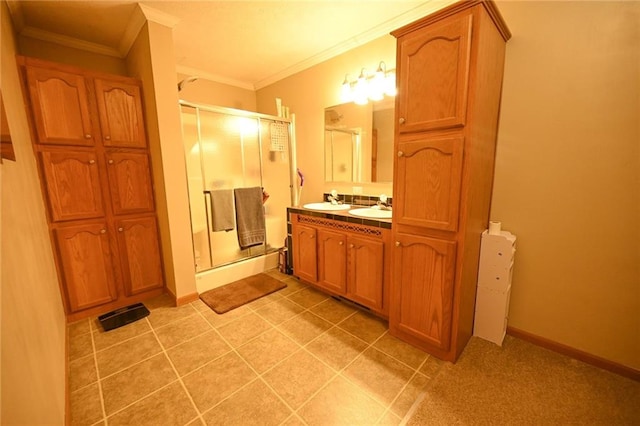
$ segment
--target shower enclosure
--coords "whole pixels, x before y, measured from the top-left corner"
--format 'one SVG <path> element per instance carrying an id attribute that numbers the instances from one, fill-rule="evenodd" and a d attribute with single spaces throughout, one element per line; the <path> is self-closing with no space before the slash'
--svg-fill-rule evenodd
<path id="1" fill-rule="evenodd" d="M 325 180 L 328 182 L 362 182 L 361 144 L 361 138 L 360 131 L 356 129 L 342 129 L 325 127 Z"/>
<path id="2" fill-rule="evenodd" d="M 294 203 L 294 195 L 292 175 L 294 165 L 291 157 L 294 140 L 293 119 L 272 116 L 228 108 L 209 106 L 180 101 L 183 135 L 188 183 L 196 276 L 201 273 L 231 266 L 249 259 L 274 254 L 273 258 L 277 260 L 277 252 L 284 244 L 286 236 L 286 207 Z M 231 198 L 233 189 L 262 187 L 266 237 L 264 243 L 244 249 L 240 248 L 238 241 L 237 226 L 230 230 L 214 231 L 212 215 L 214 199 L 212 193 L 228 190 Z M 242 278 L 243 273 L 232 273 L 233 277 Z M 205 287 L 214 287 L 223 283 L 217 282 Z"/>

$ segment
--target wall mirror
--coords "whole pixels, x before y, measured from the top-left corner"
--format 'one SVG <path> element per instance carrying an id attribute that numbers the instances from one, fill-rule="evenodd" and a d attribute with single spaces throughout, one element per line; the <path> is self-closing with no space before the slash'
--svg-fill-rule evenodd
<path id="1" fill-rule="evenodd" d="M 325 182 L 381 183 L 391 183 L 393 174 L 394 102 L 394 98 L 390 97 L 383 100 L 360 105 L 353 103 L 346 103 L 325 108 L 325 133 L 324 137 L 325 165 Z"/>

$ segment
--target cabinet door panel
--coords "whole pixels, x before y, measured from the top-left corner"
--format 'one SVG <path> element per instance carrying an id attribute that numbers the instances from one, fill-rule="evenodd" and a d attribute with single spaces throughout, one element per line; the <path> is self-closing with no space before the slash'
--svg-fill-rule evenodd
<path id="1" fill-rule="evenodd" d="M 99 79 L 94 79 L 100 119 L 100 124 L 104 145 L 114 147 L 127 147 L 142 148 L 146 147 L 146 141 L 141 100 L 141 92 L 138 85 L 115 82 Z"/>
<path id="2" fill-rule="evenodd" d="M 99 223 L 54 229 L 54 237 L 57 247 L 61 263 L 61 271 L 70 309 L 74 312 L 107 303 L 117 299 L 110 248 L 105 224 Z"/>
<path id="3" fill-rule="evenodd" d="M 398 143 L 396 190 L 394 192 L 394 217 L 398 223 L 451 231 L 457 230 L 458 226 L 463 154 L 463 137 L 453 137 L 437 139 L 424 139 Z"/>
<path id="4" fill-rule="evenodd" d="M 146 153 L 115 152 L 106 154 L 108 168 L 108 175 L 110 186 L 113 210 L 115 214 L 122 214 L 146 212 L 150 212 L 154 210 L 154 206 L 149 161 Z"/>
<path id="5" fill-rule="evenodd" d="M 397 234 L 396 239 L 396 246 L 394 254 L 393 288 L 390 320 L 399 331 L 411 335 L 432 346 L 447 351 L 450 345 L 453 298 L 453 288 L 456 242 L 401 234 Z"/>
<path id="6" fill-rule="evenodd" d="M 146 291 L 162 287 L 163 283 L 160 249 L 156 221 L 154 217 L 144 217 L 142 218 L 128 219 L 116 221 L 118 239 L 118 243 L 126 293 L 130 296 Z"/>
<path id="7" fill-rule="evenodd" d="M 470 61 L 471 15 L 464 15 L 454 19 L 448 20 L 445 24 L 435 25 L 431 28 L 404 37 L 399 40 L 399 50 L 400 70 L 398 98 L 399 102 L 400 132 L 413 132 L 461 126 L 465 125 Z"/>
<path id="8" fill-rule="evenodd" d="M 294 274 L 301 279 L 311 282 L 316 283 L 318 279 L 317 264 L 317 233 L 315 228 L 297 224 L 294 219 L 292 234 L 294 270 Z"/>
<path id="9" fill-rule="evenodd" d="M 26 71 L 32 109 L 38 142 L 46 144 L 58 144 L 90 146 L 94 145 L 94 137 L 91 123 L 85 78 L 79 75 L 53 70 L 27 66 Z"/>
<path id="10" fill-rule="evenodd" d="M 103 217 L 104 213 L 101 188 L 97 161 L 94 152 L 78 151 L 42 151 L 40 155 L 52 220 L 57 221 Z"/>
<path id="11" fill-rule="evenodd" d="M 344 294 L 346 290 L 346 238 L 345 234 L 329 231 L 321 228 L 318 232 L 318 248 L 319 280 L 318 284 L 332 291 L 340 294 Z"/>
<path id="12" fill-rule="evenodd" d="M 382 310 L 383 304 L 384 258 L 384 242 L 350 235 L 348 238 L 348 262 L 349 278 L 347 290 L 347 295 L 350 299 L 376 310 Z"/>

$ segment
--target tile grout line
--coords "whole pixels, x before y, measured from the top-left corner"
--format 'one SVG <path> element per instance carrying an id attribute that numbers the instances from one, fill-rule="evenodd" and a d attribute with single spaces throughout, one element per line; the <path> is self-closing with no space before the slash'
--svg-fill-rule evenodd
<path id="1" fill-rule="evenodd" d="M 173 362 L 169 356 L 164 346 L 160 340 L 153 325 L 149 321 L 153 334 L 161 348 L 164 355 L 176 375 L 177 379 L 192 405 L 196 412 L 198 419 L 205 423 L 201 413 L 191 395 L 187 389 L 182 379 Z M 196 311 L 199 315 L 199 312 L 193 307 Z"/>
<path id="2" fill-rule="evenodd" d="M 292 412 L 291 416 L 284 420 L 281 424 L 285 423 L 292 415 L 301 420 L 305 425 L 309 424 L 300 416 L 298 410 L 303 407 L 326 387 L 330 383 L 337 377 L 341 375 L 341 371 L 328 364 L 307 349 L 308 345 L 332 329 L 337 327 L 339 323 L 356 314 L 356 310 L 344 318 L 338 323 L 331 323 L 333 325 L 303 345 L 294 340 L 280 329 L 279 326 L 286 322 L 307 311 L 315 316 L 324 320 L 330 322 L 314 313 L 310 309 L 326 301 L 326 299 L 310 307 L 275 326 L 276 330 L 300 346 L 298 350 L 287 356 L 263 372 L 260 376 L 265 384 L 281 399 L 282 399 L 276 390 L 271 387 L 266 381 L 263 376 L 277 367 L 287 360 L 291 358 L 301 350 L 310 355 L 322 364 L 328 367 L 334 374 L 319 388 L 314 392 L 304 401 L 300 404 L 298 408 L 294 409 L 283 400 L 287 406 L 291 408 Z"/>
<path id="3" fill-rule="evenodd" d="M 269 331 L 274 330 L 282 334 L 298 346 L 297 350 L 287 356 L 260 374 L 237 350 L 237 348 L 230 344 L 214 326 L 214 328 L 226 344 L 227 344 L 233 349 L 229 352 L 234 352 L 257 376 L 205 411 L 206 413 L 214 409 L 218 406 L 238 393 L 246 387 L 257 380 L 261 381 L 291 412 L 283 422 L 284 423 L 293 416 L 300 420 L 306 425 L 307 424 L 299 415 L 297 411 L 269 384 L 263 376 L 270 371 L 294 355 L 302 350 L 310 354 L 303 345 L 294 340 L 288 335 L 278 328 L 279 326 L 301 314 L 308 311 L 316 316 L 310 309 L 326 301 L 327 299 L 321 301 L 307 308 L 290 299 L 286 295 L 279 299 L 274 300 L 256 308 L 249 306 L 253 313 L 270 325 L 269 329 L 253 337 L 240 345 L 243 346 L 255 340 Z M 284 321 L 278 324 L 274 324 L 257 311 L 277 301 L 285 298 L 296 305 L 305 309 Z M 339 374 L 333 367 L 327 365 L 335 374 L 318 391 L 324 387 Z M 289 295 L 296 294 L 310 287 L 306 287 L 295 291 Z M 317 392 L 302 403 L 299 408 L 308 402 Z M 314 357 L 326 365 L 326 363 L 311 354 Z M 354 310 L 347 318 L 356 313 Z M 332 324 L 329 330 L 337 325 Z M 317 316 L 325 321 L 325 319 Z M 310 342 L 316 339 L 314 338 Z"/>
<path id="4" fill-rule="evenodd" d="M 382 406 L 384 410 L 375 423 L 382 421 L 387 413 L 391 412 L 394 416 L 399 417 L 390 410 L 392 406 L 416 376 L 423 365 L 428 360 L 429 356 L 422 360 L 417 368 L 410 365 L 381 349 L 377 349 L 374 345 L 388 333 L 388 328 L 379 336 L 369 343 L 338 325 L 360 312 L 356 307 L 352 312 L 337 323 L 333 323 L 314 312 L 313 308 L 332 299 L 328 297 L 308 307 L 303 306 L 288 297 L 309 288 L 315 290 L 312 286 L 305 287 L 282 297 L 264 304 L 256 308 L 250 306 L 252 312 L 268 323 L 277 331 L 301 347 L 260 374 L 237 352 L 236 348 L 232 349 L 262 380 L 265 385 L 272 391 L 292 410 L 292 414 L 285 420 L 294 415 L 306 424 L 297 411 L 304 406 L 338 376 L 342 377 Z M 263 376 L 300 351 L 303 350 L 308 354 L 335 372 L 335 373 L 326 383 L 313 393 L 295 410 L 267 383 Z M 398 392 L 390 403 L 386 403 L 347 377 L 343 375 L 344 371 L 371 348 L 375 349 L 388 357 L 413 371 L 411 376 Z M 365 348 L 356 355 L 353 360 L 338 370 L 324 361 L 308 350 L 307 346 L 335 328 L 367 344 Z M 331 327 L 325 330 L 303 345 L 294 340 L 280 328 L 281 325 L 306 312 L 324 321 L 331 323 Z M 304 310 L 277 324 L 271 322 L 258 311 L 269 305 L 284 299 L 305 309 Z M 249 343 L 271 330 L 270 329 L 253 337 L 241 345 Z M 226 400 L 254 381 L 254 378 L 222 401 Z M 219 405 L 221 401 L 212 407 L 208 411 Z M 362 311 L 362 313 L 371 315 L 370 313 Z"/>
<path id="5" fill-rule="evenodd" d="M 151 322 L 148 318 L 144 318 L 150 328 L 149 331 L 145 331 L 145 332 L 112 345 L 107 348 L 103 349 L 103 351 L 134 339 L 149 333 L 153 333 L 154 337 L 159 345 L 161 350 L 132 364 L 105 377 L 102 379 L 106 379 L 151 359 L 163 353 L 176 373 L 177 379 L 145 395 L 110 414 L 112 416 L 132 406 L 142 400 L 166 388 L 177 381 L 181 382 L 181 378 L 170 359 L 164 347 L 160 341 Z M 160 327 L 161 328 L 174 322 L 178 322 L 178 319 Z M 198 418 L 200 418 L 200 414 L 196 406 L 196 413 L 198 413 Z M 183 389 L 186 391 L 184 384 L 181 383 Z M 191 399 L 191 395 L 187 392 L 187 396 Z M 105 412 L 105 423 L 107 418 Z"/>
<path id="6" fill-rule="evenodd" d="M 104 399 L 104 395 L 102 387 L 102 379 L 100 375 L 100 372 L 97 359 L 97 354 L 94 336 L 93 329 L 94 325 L 92 321 L 89 320 L 89 326 L 91 338 L 94 364 L 96 371 L 96 377 L 97 381 L 102 412 L 103 420 L 106 426 L 108 426 L 108 423 L 106 413 L 106 405 Z"/>

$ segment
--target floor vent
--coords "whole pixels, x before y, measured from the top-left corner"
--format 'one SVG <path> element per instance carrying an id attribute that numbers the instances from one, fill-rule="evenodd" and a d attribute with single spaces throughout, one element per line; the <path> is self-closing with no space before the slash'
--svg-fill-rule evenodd
<path id="1" fill-rule="evenodd" d="M 104 330 L 107 331 L 132 323 L 149 315 L 149 310 L 141 303 L 137 303 L 132 305 L 109 312 L 98 317 L 98 319 Z"/>

